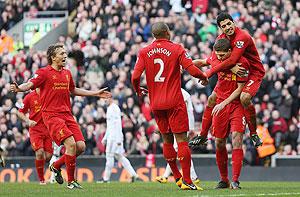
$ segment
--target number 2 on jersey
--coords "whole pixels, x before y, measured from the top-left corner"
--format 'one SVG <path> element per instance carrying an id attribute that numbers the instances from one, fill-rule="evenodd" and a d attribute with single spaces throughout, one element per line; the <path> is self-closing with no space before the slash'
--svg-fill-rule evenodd
<path id="1" fill-rule="evenodd" d="M 161 77 L 162 74 L 164 69 L 164 62 L 161 60 L 163 59 L 157 58 L 155 59 L 154 60 L 154 64 L 159 64 L 160 66 L 160 68 L 157 74 L 155 75 L 154 82 L 164 82 L 165 78 L 166 77 Z"/>

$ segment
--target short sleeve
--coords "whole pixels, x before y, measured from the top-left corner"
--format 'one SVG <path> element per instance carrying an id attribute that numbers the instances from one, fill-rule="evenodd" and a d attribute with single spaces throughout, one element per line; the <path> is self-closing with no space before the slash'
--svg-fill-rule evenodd
<path id="1" fill-rule="evenodd" d="M 187 69 L 189 66 L 194 65 L 192 61 L 192 59 L 188 52 L 181 46 L 180 45 L 179 52 L 179 64 L 185 69 Z"/>
<path id="2" fill-rule="evenodd" d="M 33 88 L 31 89 L 35 89 L 39 87 L 45 82 L 46 78 L 45 76 L 46 76 L 45 72 L 47 71 L 44 69 L 40 69 L 38 70 L 37 70 L 33 77 L 29 80 L 29 81 L 33 83 Z"/>
<path id="3" fill-rule="evenodd" d="M 134 69 L 135 70 L 139 72 L 140 73 L 142 73 L 144 71 L 145 67 L 145 65 L 143 55 L 141 50 L 138 55 Z"/>

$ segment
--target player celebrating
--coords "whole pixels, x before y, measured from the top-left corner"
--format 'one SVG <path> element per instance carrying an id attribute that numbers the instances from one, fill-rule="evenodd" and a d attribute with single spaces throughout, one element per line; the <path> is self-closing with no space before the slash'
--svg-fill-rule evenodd
<path id="1" fill-rule="evenodd" d="M 214 74 L 222 70 L 226 70 L 231 68 L 237 63 L 239 59 L 243 56 L 249 61 L 250 65 L 249 73 L 249 77 L 248 81 L 242 91 L 240 98 L 241 102 L 245 109 L 245 115 L 248 125 L 250 132 L 251 139 L 256 147 L 262 145 L 262 142 L 258 136 L 256 132 L 256 114 L 254 106 L 251 101 L 252 97 L 256 94 L 259 88 L 265 73 L 265 71 L 260 59 L 259 55 L 254 42 L 251 36 L 245 31 L 236 26 L 231 16 L 227 13 L 220 13 L 217 18 L 217 23 L 223 33 L 216 39 L 225 38 L 229 39 L 232 47 L 232 52 L 229 58 L 221 62 L 217 65 L 206 72 L 208 77 L 210 77 Z M 202 143 L 206 141 L 207 136 L 211 123 L 211 113 L 214 106 L 215 105 L 216 95 L 212 94 L 209 98 L 208 104 L 204 112 L 201 132 L 199 137 L 195 138 L 195 142 Z M 237 67 L 233 72 L 241 76 L 241 75 L 245 74 L 245 69 Z"/>
<path id="2" fill-rule="evenodd" d="M 217 163 L 221 177 L 221 180 L 216 187 L 216 189 L 227 188 L 229 187 L 228 171 L 227 166 L 228 162 L 228 158 L 226 146 L 226 139 L 231 131 L 232 134 L 232 142 L 233 146 L 232 157 L 232 178 L 231 189 L 240 189 L 239 182 L 238 181 L 242 166 L 243 156 L 242 144 L 243 140 L 243 135 L 246 123 L 244 115 L 244 110 L 239 99 L 238 98 L 244 87 L 245 83 L 248 79 L 247 75 L 241 78 L 234 74 L 229 70 L 218 73 L 218 82 L 214 91 L 216 92 L 217 100 L 217 105 L 212 109 L 213 121 L 213 128 L 212 133 L 216 138 L 216 157 Z M 222 38 L 217 41 L 214 46 L 214 53 L 206 60 L 206 64 L 210 64 L 213 67 L 221 62 L 226 60 L 231 55 L 231 47 L 229 39 Z M 239 64 L 245 68 L 249 68 L 250 65 L 246 58 L 240 57 Z"/>
<path id="3" fill-rule="evenodd" d="M 85 149 L 85 145 L 84 138 L 77 123 L 72 115 L 71 109 L 70 98 L 71 93 L 76 96 L 96 96 L 102 98 L 107 98 L 111 97 L 111 94 L 103 89 L 96 91 L 92 91 L 76 88 L 70 71 L 64 68 L 67 60 L 67 53 L 62 44 L 49 45 L 47 52 L 47 57 L 49 65 L 38 70 L 33 78 L 27 82 L 20 85 L 15 84 L 11 84 L 11 91 L 16 92 L 23 92 L 31 89 L 40 88 L 41 99 L 42 107 L 41 106 L 43 120 L 49 132 L 52 139 L 57 145 L 64 144 L 66 150 L 64 155 L 50 166 L 50 170 L 55 172 L 56 176 L 56 180 L 59 184 L 63 184 L 63 180 L 60 169 L 63 164 L 66 164 L 66 168 L 68 179 L 68 183 L 67 188 L 71 189 L 78 188 L 82 188 L 80 184 L 75 180 L 74 175 L 76 164 L 76 156 L 80 155 Z"/>
<path id="4" fill-rule="evenodd" d="M 35 161 L 35 165 L 39 180 L 41 185 L 45 185 L 46 183 L 44 177 L 44 168 L 45 162 L 49 162 L 51 158 L 53 153 L 52 142 L 50 135 L 42 119 L 41 111 L 40 92 L 39 88 L 36 89 L 27 94 L 23 100 L 22 104 L 16 106 L 20 109 L 17 114 L 19 118 L 26 122 L 29 127 L 30 140 L 32 148 L 35 152 L 36 157 Z M 29 112 L 29 119 L 25 114 Z"/>
<path id="5" fill-rule="evenodd" d="M 194 115 L 193 111 L 194 111 L 192 102 L 190 94 L 185 90 L 181 88 L 181 89 L 185 104 L 186 104 L 188 117 L 189 123 L 189 131 L 193 131 L 195 126 Z M 167 165 L 164 173 L 163 176 L 160 176 L 156 177 L 156 180 L 161 183 L 167 183 L 168 178 L 171 174 L 172 173 L 171 169 L 169 165 Z M 193 162 L 191 159 L 191 167 L 190 171 L 191 175 L 190 175 L 193 182 L 194 183 L 199 183 L 200 181 L 198 178 L 194 168 Z M 174 143 L 174 148 L 177 152 L 178 150 L 177 143 Z M 176 138 L 174 138 L 174 142 L 176 142 Z"/>
<path id="6" fill-rule="evenodd" d="M 145 69 L 146 78 L 150 101 L 150 105 L 162 136 L 164 144 L 163 145 L 163 155 L 170 166 L 177 184 L 181 189 L 194 190 L 201 190 L 199 186 L 194 185 L 190 177 L 191 153 L 188 145 L 187 132 L 189 129 L 187 111 L 180 88 L 181 87 L 180 74 L 180 64 L 185 69 L 193 76 L 200 79 L 207 80 L 206 76 L 193 64 L 189 55 L 181 45 L 170 42 L 170 31 L 168 26 L 165 23 L 159 22 L 152 25 L 152 33 L 155 38 L 154 42 L 140 51 L 132 76 L 132 84 L 139 97 L 144 93 L 144 88 L 140 88 L 140 77 Z M 176 160 L 177 156 L 181 165 L 183 173 L 183 178 L 177 167 Z M 175 135 L 178 146 L 178 152 L 177 154 L 173 146 L 174 140 L 173 134 Z"/>
<path id="7" fill-rule="evenodd" d="M 124 155 L 125 151 L 123 145 L 122 121 L 121 118 L 121 111 L 119 107 L 114 101 L 112 98 L 108 99 L 108 103 L 109 105 L 107 109 L 106 119 L 107 127 L 105 135 L 101 142 L 106 145 L 106 164 L 104 173 L 103 180 L 97 182 L 100 183 L 105 183 L 109 182 L 111 174 L 112 169 L 114 164 L 114 157 L 118 158 L 117 159 L 127 171 L 128 171 L 132 178 L 131 181 L 133 182 L 138 179 L 138 175 L 137 174 L 133 168 L 130 162 Z"/>

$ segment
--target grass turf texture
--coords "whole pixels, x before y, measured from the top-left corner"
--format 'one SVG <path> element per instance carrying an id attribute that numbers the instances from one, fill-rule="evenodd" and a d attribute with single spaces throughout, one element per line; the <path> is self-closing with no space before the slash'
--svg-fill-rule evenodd
<path id="1" fill-rule="evenodd" d="M 0 183 L 0 196 L 6 197 L 31 196 L 53 196 L 57 197 L 62 196 L 82 197 L 93 196 L 114 196 L 121 197 L 125 196 L 138 197 L 150 196 L 148 197 L 159 196 L 194 196 L 192 197 L 201 196 L 274 196 L 300 196 L 300 182 L 241 182 L 242 190 L 233 190 L 229 189 L 215 190 L 214 188 L 217 183 L 215 182 L 203 182 L 199 185 L 204 188 L 204 191 L 182 191 L 173 183 L 162 184 L 155 182 L 146 182 L 126 183 L 114 182 L 106 184 L 89 183 L 82 183 L 83 189 L 70 190 L 66 188 L 66 184 L 61 185 L 55 184 L 40 185 L 37 183 Z"/>

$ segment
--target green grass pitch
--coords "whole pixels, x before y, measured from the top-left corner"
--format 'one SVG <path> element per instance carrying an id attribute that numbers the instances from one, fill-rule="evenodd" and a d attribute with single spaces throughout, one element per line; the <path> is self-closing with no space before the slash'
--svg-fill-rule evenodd
<path id="1" fill-rule="evenodd" d="M 62 196 L 82 197 L 95 196 L 112 196 L 121 197 L 125 196 L 136 197 L 143 197 L 150 196 L 148 197 L 160 196 L 164 197 L 171 196 L 186 196 L 197 197 L 218 196 L 222 197 L 231 196 L 241 197 L 246 196 L 300 196 L 300 182 L 241 182 L 242 190 L 233 190 L 229 189 L 217 190 L 213 189 L 217 182 L 203 182 L 199 184 L 204 188 L 204 191 L 182 191 L 173 183 L 162 184 L 154 182 L 147 182 L 125 183 L 115 182 L 103 184 L 91 183 L 86 182 L 81 185 L 85 188 L 81 190 L 68 190 L 65 184 L 61 185 L 55 184 L 48 184 L 43 186 L 36 183 L 0 183 L 0 196 L 6 197 L 31 196 L 37 196 L 41 197 L 46 196 L 53 196 L 57 197 Z"/>

